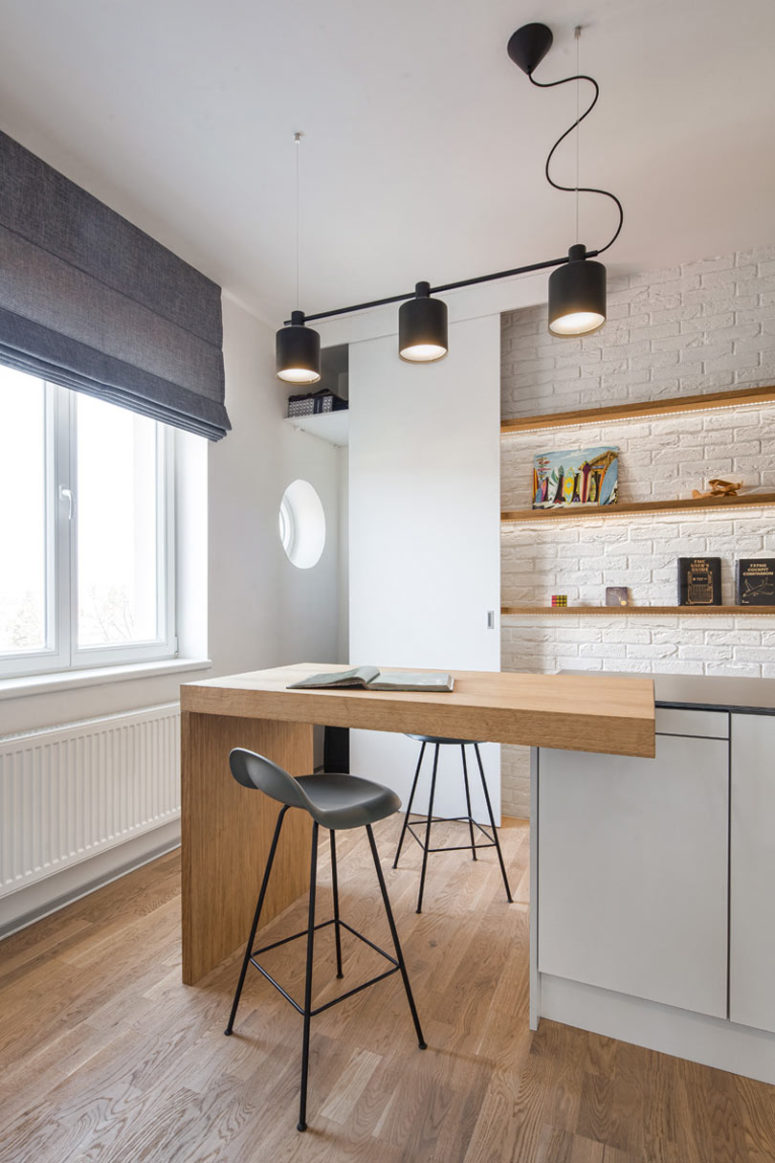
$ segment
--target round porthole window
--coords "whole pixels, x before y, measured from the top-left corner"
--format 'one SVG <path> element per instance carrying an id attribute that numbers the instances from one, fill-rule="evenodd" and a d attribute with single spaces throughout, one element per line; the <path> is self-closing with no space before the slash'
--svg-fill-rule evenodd
<path id="1" fill-rule="evenodd" d="M 326 527 L 324 510 L 319 495 L 310 483 L 298 478 L 286 488 L 281 501 L 278 517 L 279 534 L 285 553 L 292 564 L 301 569 L 311 568 L 320 560 L 325 544 Z"/>

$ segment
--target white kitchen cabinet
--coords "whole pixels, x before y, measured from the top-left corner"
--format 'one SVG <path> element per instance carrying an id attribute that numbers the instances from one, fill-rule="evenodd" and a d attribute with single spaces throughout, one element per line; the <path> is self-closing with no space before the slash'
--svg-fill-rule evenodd
<path id="1" fill-rule="evenodd" d="M 682 734 L 657 734 L 654 760 L 541 749 L 539 755 L 538 825 L 538 972 L 724 1019 L 727 1014 L 728 875 L 728 739 L 728 716 L 687 711 L 682 725 L 675 716 L 668 729 Z M 775 754 L 775 731 L 769 748 Z M 769 821 L 775 820 L 771 798 Z"/>
<path id="2" fill-rule="evenodd" d="M 730 1020 L 775 1033 L 775 716 L 733 713 L 731 733 L 731 772 L 730 995 Z"/>

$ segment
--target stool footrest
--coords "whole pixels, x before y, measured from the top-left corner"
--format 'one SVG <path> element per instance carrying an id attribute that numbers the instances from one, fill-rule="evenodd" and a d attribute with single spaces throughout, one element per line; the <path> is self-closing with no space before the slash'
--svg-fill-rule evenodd
<path id="1" fill-rule="evenodd" d="M 478 829 L 486 838 L 487 843 L 474 843 L 473 847 L 478 850 L 496 846 L 495 840 L 485 828 L 472 818 L 465 816 L 452 818 L 432 816 L 431 823 L 469 823 Z M 423 850 L 425 850 L 425 840 L 418 836 L 414 829 L 422 824 L 427 824 L 427 817 L 418 813 L 419 819 L 415 821 L 407 821 L 406 828 Z M 471 851 L 472 844 L 470 843 L 463 845 L 432 847 L 428 847 L 427 852 L 452 851 L 462 850 Z"/>
<path id="2" fill-rule="evenodd" d="M 314 1016 L 399 971 L 400 966 L 397 960 L 383 949 L 343 920 L 329 919 L 314 926 L 315 931 L 334 925 L 345 929 L 371 948 L 391 964 L 391 968 L 362 983 L 318 1007 L 309 1011 L 309 1017 Z M 297 933 L 252 951 L 248 960 L 260 974 L 275 987 L 278 991 L 302 1016 L 306 1016 L 306 1011 L 272 976 L 256 959 L 259 955 L 308 935 L 309 930 L 305 929 Z"/>

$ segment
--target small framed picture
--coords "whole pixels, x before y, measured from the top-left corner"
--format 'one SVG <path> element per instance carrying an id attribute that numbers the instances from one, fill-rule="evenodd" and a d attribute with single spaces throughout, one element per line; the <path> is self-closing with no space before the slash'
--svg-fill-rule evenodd
<path id="1" fill-rule="evenodd" d="M 533 487 L 533 509 L 562 507 L 611 505 L 616 503 L 618 492 L 618 448 L 604 447 L 596 447 L 578 450 L 552 451 L 534 456 Z"/>
<path id="2" fill-rule="evenodd" d="M 629 595 L 629 591 L 628 587 L 608 586 L 605 592 L 605 603 L 606 607 L 626 606 L 630 605 Z"/>

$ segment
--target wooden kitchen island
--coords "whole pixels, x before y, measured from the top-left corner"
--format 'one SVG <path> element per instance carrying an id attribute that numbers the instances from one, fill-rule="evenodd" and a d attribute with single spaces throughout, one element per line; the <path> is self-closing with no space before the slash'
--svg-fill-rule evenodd
<path id="1" fill-rule="evenodd" d="M 313 770 L 312 725 L 325 725 L 442 736 L 648 758 L 655 754 L 653 682 L 648 678 L 598 675 L 592 685 L 585 676 L 455 671 L 455 690 L 450 693 L 381 692 L 358 690 L 286 690 L 289 684 L 314 673 L 348 668 L 319 663 L 294 665 L 187 684 L 181 687 L 182 781 L 182 976 L 185 984 L 194 984 L 244 942 L 277 814 L 264 796 L 247 792 L 233 781 L 227 762 L 230 749 L 241 746 L 259 752 L 298 776 Z M 299 811 L 288 814 L 263 915 L 269 921 L 306 890 L 309 818 Z"/>

